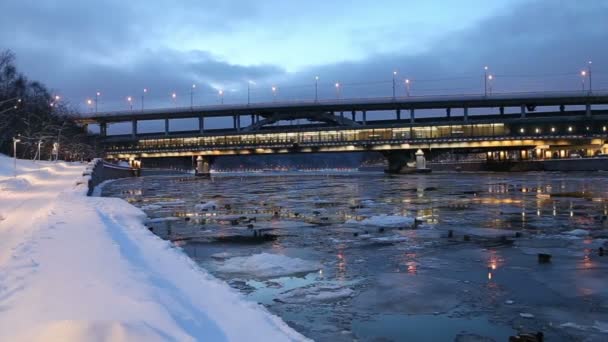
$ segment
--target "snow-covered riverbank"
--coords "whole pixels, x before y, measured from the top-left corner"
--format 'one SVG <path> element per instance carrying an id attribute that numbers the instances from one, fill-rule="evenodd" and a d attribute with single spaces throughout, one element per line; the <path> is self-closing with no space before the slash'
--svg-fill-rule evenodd
<path id="1" fill-rule="evenodd" d="M 87 166 L 82 164 L 18 162 L 18 178 L 13 178 L 12 159 L 0 154 L 0 340 L 5 341 L 63 341 L 204 340 L 227 340 L 236 341 L 258 339 L 268 341 L 301 340 L 306 339 L 290 328 L 279 318 L 270 314 L 260 305 L 246 301 L 235 291 L 200 268 L 178 249 L 149 232 L 142 224 L 146 214 L 121 199 L 86 197 L 86 180 L 81 176 Z"/>

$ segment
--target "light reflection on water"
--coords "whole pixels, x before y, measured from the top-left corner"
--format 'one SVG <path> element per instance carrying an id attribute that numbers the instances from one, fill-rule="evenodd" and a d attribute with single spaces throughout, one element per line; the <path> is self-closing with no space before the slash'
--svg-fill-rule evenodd
<path id="1" fill-rule="evenodd" d="M 501 306 L 505 299 L 521 295 L 521 304 L 539 308 L 548 300 L 562 306 L 572 305 L 559 295 L 544 291 L 532 269 L 549 276 L 562 274 L 558 270 L 537 265 L 535 253 L 543 251 L 531 237 L 554 236 L 572 229 L 600 230 L 606 223 L 608 187 L 602 174 L 529 173 L 525 174 L 469 174 L 386 176 L 382 174 L 295 174 L 224 176 L 207 179 L 188 177 L 147 177 L 116 181 L 105 188 L 104 195 L 122 197 L 140 208 L 160 203 L 160 207 L 145 210 L 151 218 L 176 217 L 175 221 L 148 223 L 158 236 L 175 240 L 197 262 L 248 295 L 250 299 L 262 303 L 306 335 L 321 340 L 342 340 L 383 338 L 401 340 L 405 337 L 450 340 L 462 330 L 503 340 L 513 332 L 509 327 L 517 313 Z M 283 276 L 272 279 L 228 275 L 216 271 L 215 265 L 223 263 L 210 256 L 222 252 L 235 256 L 245 256 L 265 252 L 321 262 L 323 269 L 303 276 Z M 590 247 L 567 240 L 574 250 L 561 254 L 578 256 L 559 262 L 578 274 L 565 279 L 559 289 L 565 292 L 573 288 L 583 296 L 598 295 L 591 281 L 577 286 L 575 280 L 585 277 L 602 265 Z M 282 303 L 274 299 L 290 290 L 320 283 L 348 287 L 354 291 L 354 296 L 328 302 Z M 385 214 L 417 217 L 420 221 L 417 230 L 392 230 L 382 233 L 374 227 L 348 225 L 344 221 Z M 508 247 L 483 234 L 496 234 L 495 230 L 508 232 L 510 240 L 517 231 L 525 233 L 521 249 Z M 235 236 L 249 239 L 253 230 L 269 228 L 273 238 L 266 241 L 234 240 Z M 408 239 L 397 243 L 362 239 L 363 234 L 374 237 L 399 236 Z M 217 201 L 217 210 L 205 211 L 195 210 L 195 204 Z M 474 236 L 471 242 L 463 242 L 463 234 Z M 538 284 L 536 288 L 521 290 L 528 283 Z M 528 293 L 537 293 L 544 300 L 530 298 Z M 453 239 L 446 238 L 448 229 L 455 231 Z"/>

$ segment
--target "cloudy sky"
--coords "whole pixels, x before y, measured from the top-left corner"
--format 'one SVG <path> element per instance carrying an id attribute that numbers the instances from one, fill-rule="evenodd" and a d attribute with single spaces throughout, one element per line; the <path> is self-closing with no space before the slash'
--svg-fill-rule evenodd
<path id="1" fill-rule="evenodd" d="M 65 0 L 3 0 L 0 4 L 0 47 L 16 52 L 19 67 L 31 79 L 40 80 L 72 103 L 85 107 L 85 100 L 100 91 L 100 110 L 126 109 L 126 96 L 132 95 L 138 107 L 143 88 L 150 89 L 146 103 L 150 106 L 172 106 L 171 93 L 177 92 L 177 105 L 189 105 L 191 84 L 197 85 L 194 95 L 195 104 L 219 103 L 218 90 L 224 89 L 226 103 L 247 101 L 247 81 L 253 81 L 250 94 L 254 102 L 272 99 L 271 85 L 277 87 L 277 99 L 314 98 L 314 77 L 319 76 L 319 95 L 325 98 L 336 97 L 335 82 L 342 83 L 342 97 L 391 95 L 393 71 L 397 71 L 397 92 L 405 93 L 404 78 L 412 79 L 412 95 L 452 93 L 478 93 L 483 91 L 483 66 L 487 64 L 495 77 L 494 92 L 566 89 L 581 89 L 580 71 L 593 59 L 593 88 L 608 87 L 608 0 L 386 0 L 382 1 L 272 0 L 256 1 L 234 0 L 211 1 L 191 0 L 109 0 L 101 1 Z"/>

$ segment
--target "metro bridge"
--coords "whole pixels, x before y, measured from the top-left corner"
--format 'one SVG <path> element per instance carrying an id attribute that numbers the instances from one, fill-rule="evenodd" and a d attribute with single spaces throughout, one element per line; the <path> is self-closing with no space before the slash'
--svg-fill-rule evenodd
<path id="1" fill-rule="evenodd" d="M 81 116 L 79 120 L 83 125 L 98 124 L 100 128 L 99 138 L 107 158 L 134 160 L 152 158 L 197 158 L 199 172 L 206 173 L 213 158 L 225 155 L 375 151 L 383 153 L 389 161 L 389 172 L 406 172 L 416 150 L 429 156 L 447 151 L 486 153 L 488 160 L 520 160 L 565 158 L 574 153 L 590 156 L 608 152 L 608 92 L 555 92 L 377 98 L 265 103 L 120 111 Z M 164 131 L 156 133 L 138 133 L 138 123 L 149 120 L 164 122 Z M 232 128 L 205 128 L 205 121 L 217 117 L 232 117 Z M 131 122 L 130 134 L 108 135 L 108 125 Z M 170 131 L 170 121 L 176 119 L 192 119 L 190 131 Z M 292 122 L 298 120 L 298 125 L 275 125 L 281 122 Z M 248 124 L 242 125 L 243 118 L 247 118 Z M 301 119 L 307 120 L 307 124 L 299 124 Z"/>

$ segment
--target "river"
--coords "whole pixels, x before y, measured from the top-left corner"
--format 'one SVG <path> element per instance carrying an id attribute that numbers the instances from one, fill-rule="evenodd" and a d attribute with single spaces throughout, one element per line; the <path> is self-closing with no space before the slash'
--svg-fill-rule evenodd
<path id="1" fill-rule="evenodd" d="M 511 334 L 541 332 L 550 340 L 607 340 L 608 314 L 607 257 L 599 257 L 599 247 L 607 248 L 608 184 L 605 173 L 457 173 L 393 176 L 371 172 L 314 173 L 286 172 L 273 173 L 215 175 L 210 178 L 196 178 L 192 176 L 155 176 L 117 180 L 105 186 L 102 195 L 120 197 L 145 211 L 150 219 L 146 224 L 159 237 L 170 240 L 206 270 L 225 281 L 249 299 L 262 304 L 304 335 L 319 341 L 506 341 Z M 538 253 L 550 254 L 550 262 L 539 262 Z"/>

